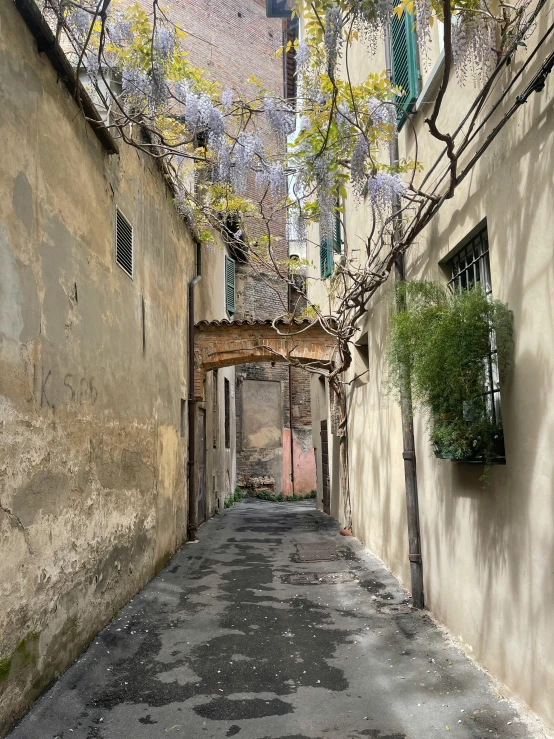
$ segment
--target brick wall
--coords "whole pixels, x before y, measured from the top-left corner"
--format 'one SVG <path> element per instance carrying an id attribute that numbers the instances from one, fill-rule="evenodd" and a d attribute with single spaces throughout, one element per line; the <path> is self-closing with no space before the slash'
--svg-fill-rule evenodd
<path id="1" fill-rule="evenodd" d="M 284 92 L 283 59 L 275 55 L 283 41 L 283 20 L 266 18 L 264 0 L 220 0 L 216 4 L 209 0 L 169 0 L 163 7 L 169 6 L 169 18 L 187 33 L 186 44 L 190 61 L 196 66 L 205 69 L 222 84 L 248 94 L 256 95 L 256 87 L 245 82 L 253 74 L 269 92 L 282 96 Z M 287 286 L 281 281 L 268 275 L 259 276 L 249 265 L 236 264 L 236 318 L 272 318 L 288 311 Z M 242 396 L 237 387 L 237 473 L 257 476 L 268 474 L 278 461 L 275 449 L 241 449 L 242 427 Z M 288 428 L 290 408 L 288 367 L 281 364 L 262 363 L 237 366 L 237 385 L 243 379 L 273 380 L 281 382 L 283 403 L 282 414 L 284 429 Z M 309 375 L 300 369 L 292 368 L 292 407 L 293 425 L 302 429 L 310 426 Z M 272 221 L 271 232 L 274 251 L 279 258 L 286 258 L 288 251 L 285 235 L 285 218 L 281 214 Z M 259 227 L 247 220 L 244 224 L 244 230 L 248 239 L 253 240 L 261 235 Z M 275 148 L 275 143 L 261 120 L 258 125 L 266 147 Z M 254 182 L 249 182 L 247 196 L 255 197 Z M 151 0 L 141 0 L 144 7 L 151 10 Z"/>

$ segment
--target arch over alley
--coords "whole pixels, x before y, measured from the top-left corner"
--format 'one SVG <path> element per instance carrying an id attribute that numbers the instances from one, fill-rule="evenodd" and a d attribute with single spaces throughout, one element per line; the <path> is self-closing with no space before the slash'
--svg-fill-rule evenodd
<path id="1" fill-rule="evenodd" d="M 194 342 L 194 399 L 200 401 L 204 400 L 206 373 L 215 369 L 254 362 L 286 362 L 305 365 L 328 370 L 332 368 L 335 354 L 335 340 L 319 323 L 308 320 L 279 321 L 246 319 L 238 321 L 201 321 L 195 325 Z"/>

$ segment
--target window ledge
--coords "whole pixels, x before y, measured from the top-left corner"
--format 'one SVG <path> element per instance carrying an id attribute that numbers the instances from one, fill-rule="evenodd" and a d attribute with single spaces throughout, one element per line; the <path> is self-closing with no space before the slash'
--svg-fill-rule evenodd
<path id="1" fill-rule="evenodd" d="M 443 49 L 440 54 L 428 77 L 428 78 L 419 96 L 416 101 L 414 108 L 414 112 L 419 112 L 426 106 L 432 103 L 435 91 L 442 76 L 445 58 L 444 49 Z"/>

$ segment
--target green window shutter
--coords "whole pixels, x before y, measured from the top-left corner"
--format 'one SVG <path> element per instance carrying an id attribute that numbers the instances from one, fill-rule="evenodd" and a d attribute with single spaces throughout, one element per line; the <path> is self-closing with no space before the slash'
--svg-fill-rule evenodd
<path id="1" fill-rule="evenodd" d="M 337 210 L 335 218 L 333 237 L 333 248 L 336 253 L 340 254 L 341 252 L 342 241 L 341 232 L 341 228 L 340 211 Z M 339 208 L 340 206 L 340 200 L 338 197 L 337 200 L 336 207 Z"/>
<path id="2" fill-rule="evenodd" d="M 235 304 L 235 261 L 227 256 L 225 256 L 225 297 L 226 309 L 230 314 L 234 314 L 236 309 Z"/>
<path id="3" fill-rule="evenodd" d="M 417 62 L 417 48 L 416 35 L 413 28 L 415 16 L 404 10 L 400 19 L 394 13 L 391 23 L 391 47 L 393 84 L 402 88 L 403 94 L 395 97 L 395 103 L 406 112 L 412 112 L 419 93 L 419 74 Z M 397 119 L 397 128 L 401 129 L 406 119 L 405 113 L 399 112 Z"/>
<path id="4" fill-rule="evenodd" d="M 327 239 L 322 239 L 320 242 L 320 275 L 322 279 L 325 279 L 331 275 L 333 268 L 333 243 L 328 241 Z"/>

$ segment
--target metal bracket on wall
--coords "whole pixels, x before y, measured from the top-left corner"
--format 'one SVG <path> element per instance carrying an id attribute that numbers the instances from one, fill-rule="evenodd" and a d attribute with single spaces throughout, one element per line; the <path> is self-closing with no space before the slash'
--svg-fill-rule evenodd
<path id="1" fill-rule="evenodd" d="M 409 554 L 409 561 L 415 563 L 421 564 L 422 563 L 422 559 L 420 554 Z"/>

